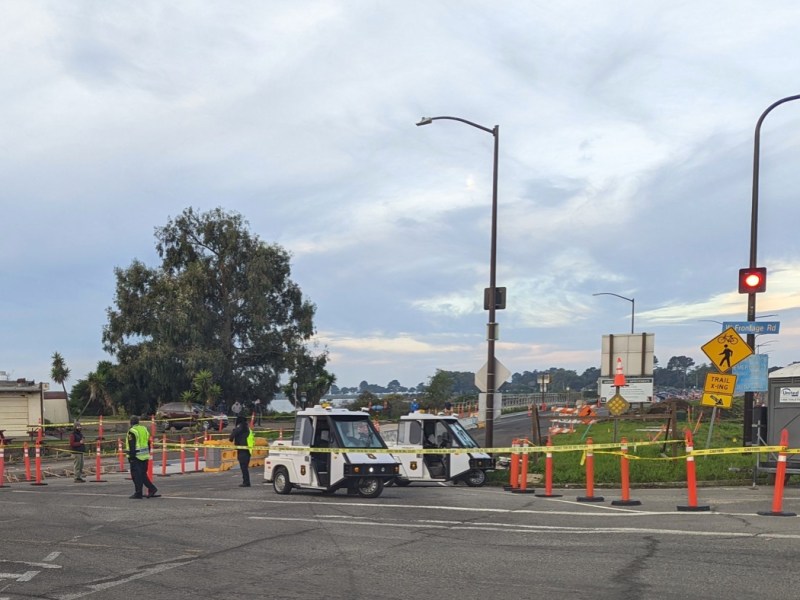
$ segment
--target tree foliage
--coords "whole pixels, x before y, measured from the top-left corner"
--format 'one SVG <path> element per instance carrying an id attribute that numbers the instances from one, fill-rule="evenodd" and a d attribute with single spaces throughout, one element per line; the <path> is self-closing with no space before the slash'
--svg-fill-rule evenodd
<path id="1" fill-rule="evenodd" d="M 118 359 L 120 380 L 133 389 L 136 409 L 153 409 L 155 404 L 179 398 L 183 392 L 192 388 L 194 374 L 209 371 L 228 406 L 236 400 L 271 399 L 278 390 L 282 372 L 308 368 L 316 378 L 326 373 L 327 350 L 314 357 L 306 345 L 314 332 L 315 305 L 304 299 L 299 286 L 290 279 L 290 255 L 280 246 L 266 244 L 248 231 L 246 221 L 237 213 L 226 213 L 220 208 L 202 214 L 190 208 L 155 231 L 156 249 L 162 263 L 157 267 L 149 267 L 137 259 L 126 269 L 116 268 L 116 307 L 107 309 L 108 321 L 103 333 L 104 349 Z"/>

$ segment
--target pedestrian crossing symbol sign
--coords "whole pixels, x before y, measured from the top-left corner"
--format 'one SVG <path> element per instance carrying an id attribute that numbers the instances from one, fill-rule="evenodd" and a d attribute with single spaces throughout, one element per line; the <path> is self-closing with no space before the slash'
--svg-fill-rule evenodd
<path id="1" fill-rule="evenodd" d="M 701 348 L 706 355 L 721 373 L 729 371 L 732 367 L 751 355 L 753 351 L 739 334 L 732 327 L 727 329 L 719 335 L 714 337 Z"/>

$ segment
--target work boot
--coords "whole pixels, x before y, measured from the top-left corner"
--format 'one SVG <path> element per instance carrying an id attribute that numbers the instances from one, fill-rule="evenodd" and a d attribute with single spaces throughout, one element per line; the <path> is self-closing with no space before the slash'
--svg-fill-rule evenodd
<path id="1" fill-rule="evenodd" d="M 140 494 L 137 494 L 135 493 L 128 498 L 130 499 L 141 499 L 144 497 Z"/>

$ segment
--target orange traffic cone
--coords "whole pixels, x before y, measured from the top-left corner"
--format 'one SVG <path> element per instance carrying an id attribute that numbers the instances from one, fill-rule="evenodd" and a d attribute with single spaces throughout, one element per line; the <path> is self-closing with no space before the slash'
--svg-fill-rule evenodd
<path id="1" fill-rule="evenodd" d="M 614 380 L 614 386 L 626 386 L 625 380 L 625 376 L 623 372 L 622 358 L 617 358 L 617 362 L 615 375 Z"/>

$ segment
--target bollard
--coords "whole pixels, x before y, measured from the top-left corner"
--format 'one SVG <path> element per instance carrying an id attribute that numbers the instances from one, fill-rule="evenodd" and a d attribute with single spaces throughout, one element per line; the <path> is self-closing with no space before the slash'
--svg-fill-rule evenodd
<path id="1" fill-rule="evenodd" d="M 42 481 L 41 464 L 41 456 L 40 443 L 38 440 L 35 445 L 35 482 L 30 484 L 39 486 L 44 485 L 48 485 Z"/>
<path id="2" fill-rule="evenodd" d="M 527 487 L 528 472 L 529 452 L 522 452 L 521 461 L 521 466 L 519 476 L 519 484 L 517 488 L 512 490 L 512 493 L 518 493 L 522 494 L 535 492 L 535 489 Z M 528 440 L 522 440 L 522 448 L 528 448 L 529 444 Z"/>
<path id="3" fill-rule="evenodd" d="M 783 494 L 785 482 L 787 463 L 786 465 L 787 455 L 785 450 L 788 446 L 789 442 L 787 429 L 781 429 L 780 444 L 784 449 L 779 452 L 776 469 L 772 509 L 771 511 L 758 511 L 757 515 L 766 516 L 796 516 L 796 513 L 790 512 L 786 512 L 782 511 Z"/>
<path id="4" fill-rule="evenodd" d="M 552 482 L 553 456 L 552 451 L 548 449 L 546 453 L 545 464 L 545 494 L 537 494 L 537 497 L 561 497 L 561 494 L 552 494 Z M 553 446 L 551 437 L 549 435 L 546 446 L 550 448 Z"/>
<path id="5" fill-rule="evenodd" d="M 207 444 L 204 443 L 203 454 L 203 458 L 204 462 L 207 462 L 207 456 L 208 448 Z M 206 431 L 205 433 L 204 431 L 204 442 L 208 441 L 212 438 L 211 437 L 210 433 Z"/>
<path id="6" fill-rule="evenodd" d="M 592 448 L 593 444 L 592 438 L 587 438 L 586 443 L 587 447 L 585 459 L 586 469 L 586 496 L 578 497 L 576 501 L 583 502 L 603 502 L 604 498 L 601 496 L 594 496 L 594 484 L 593 480 L 594 476 L 593 461 L 593 452 Z"/>
<path id="7" fill-rule="evenodd" d="M 23 442 L 23 453 L 24 457 L 25 473 L 26 481 L 31 481 L 30 449 L 27 442 Z"/>
<path id="8" fill-rule="evenodd" d="M 629 461 L 626 455 L 628 447 L 626 438 L 622 437 L 620 449 L 622 455 L 620 460 L 621 470 L 621 477 L 622 499 L 612 501 L 611 504 L 615 506 L 636 506 L 641 505 L 641 500 L 630 500 Z"/>
<path id="9" fill-rule="evenodd" d="M 167 435 L 165 432 L 162 437 L 162 461 L 161 476 L 164 477 L 168 476 L 167 472 Z"/>
<path id="10" fill-rule="evenodd" d="M 180 436 L 180 454 L 181 474 L 185 474 L 185 460 L 186 458 L 184 436 Z"/>
<path id="11" fill-rule="evenodd" d="M 102 470 L 101 447 L 101 442 L 98 438 L 96 445 L 96 463 L 95 465 L 96 475 L 95 479 L 89 481 L 98 482 L 105 482 L 105 480 L 101 479 Z"/>
<path id="12" fill-rule="evenodd" d="M 695 465 L 694 458 L 691 453 L 693 452 L 693 441 L 691 432 L 687 429 L 685 434 L 686 454 L 687 487 L 688 495 L 688 505 L 677 506 L 677 511 L 707 511 L 711 508 L 707 505 L 698 505 L 697 501 L 696 478 Z"/>

